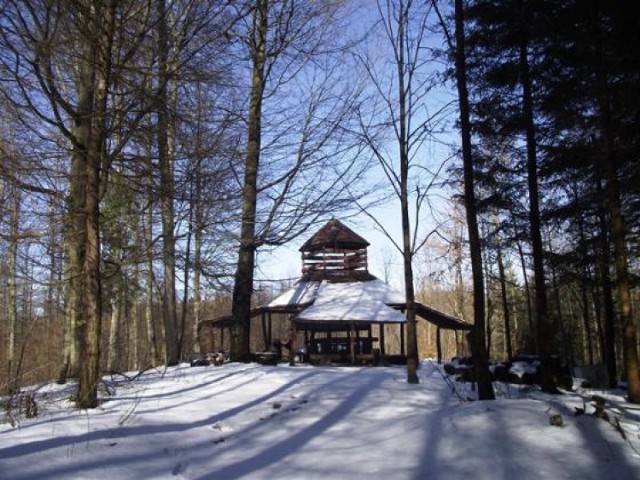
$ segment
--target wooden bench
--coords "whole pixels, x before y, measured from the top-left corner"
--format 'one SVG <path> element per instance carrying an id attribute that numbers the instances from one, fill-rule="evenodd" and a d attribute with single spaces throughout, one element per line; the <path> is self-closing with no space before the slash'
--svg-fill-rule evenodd
<path id="1" fill-rule="evenodd" d="M 276 353 L 272 352 L 258 352 L 253 354 L 253 358 L 255 362 L 264 365 L 277 365 L 281 358 L 281 356 Z"/>

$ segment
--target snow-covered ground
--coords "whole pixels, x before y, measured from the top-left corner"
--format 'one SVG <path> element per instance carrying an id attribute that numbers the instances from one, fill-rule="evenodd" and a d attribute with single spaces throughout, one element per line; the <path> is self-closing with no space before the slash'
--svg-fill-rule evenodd
<path id="1" fill-rule="evenodd" d="M 38 391 L 38 417 L 0 424 L 0 480 L 39 479 L 368 479 L 628 479 L 640 479 L 640 410 L 624 402 L 621 392 L 588 391 L 579 389 L 553 398 L 520 386 L 497 384 L 498 400 L 489 402 L 467 401 L 473 394 L 467 387 L 445 379 L 439 366 L 428 360 L 421 365 L 419 386 L 406 384 L 404 367 L 354 367 L 266 366 L 230 363 L 219 367 L 178 367 L 148 371 L 133 381 L 121 377 L 105 379 L 102 406 L 90 411 L 76 411 L 69 399 L 74 386 L 44 386 Z M 606 408 L 610 422 L 594 417 L 591 397 L 594 393 L 607 398 Z M 563 426 L 550 425 L 550 416 L 561 414 Z M 586 408 L 585 414 L 574 416 L 575 408 Z M 616 428 L 618 420 L 626 438 Z"/>

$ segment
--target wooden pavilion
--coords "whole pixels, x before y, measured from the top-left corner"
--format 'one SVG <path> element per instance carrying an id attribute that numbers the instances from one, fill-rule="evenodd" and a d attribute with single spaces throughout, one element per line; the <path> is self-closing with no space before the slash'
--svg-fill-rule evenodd
<path id="1" fill-rule="evenodd" d="M 313 363 L 376 363 L 382 360 L 393 363 L 406 361 L 406 300 L 404 294 L 381 281 L 368 271 L 367 241 L 335 218 L 327 223 L 300 247 L 302 259 L 302 275 L 295 285 L 267 304 L 252 310 L 252 317 L 260 317 L 265 347 L 272 344 L 272 314 L 284 314 L 288 316 L 297 347 L 303 347 L 306 359 Z M 469 330 L 473 326 L 417 302 L 415 314 L 442 329 Z M 229 317 L 222 317 L 209 322 L 213 326 L 228 327 Z"/>

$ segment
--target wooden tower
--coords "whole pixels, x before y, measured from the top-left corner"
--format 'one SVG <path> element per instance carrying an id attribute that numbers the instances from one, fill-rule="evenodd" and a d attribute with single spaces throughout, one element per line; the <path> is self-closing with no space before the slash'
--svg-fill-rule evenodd
<path id="1" fill-rule="evenodd" d="M 337 220 L 333 219 L 323 226 L 318 232 L 305 242 L 300 249 L 302 257 L 302 273 L 304 279 L 314 281 L 323 279 L 340 280 L 365 280 L 369 279 L 367 256 L 367 248 L 370 243 Z"/>

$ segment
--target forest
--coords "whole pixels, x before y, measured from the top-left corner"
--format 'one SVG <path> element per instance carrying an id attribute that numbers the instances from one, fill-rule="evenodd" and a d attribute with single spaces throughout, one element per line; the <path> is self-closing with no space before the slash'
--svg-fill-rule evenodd
<path id="1" fill-rule="evenodd" d="M 232 315 L 230 354 L 234 361 L 250 360 L 249 311 L 265 297 L 288 286 L 287 281 L 255 282 L 260 252 L 296 241 L 333 216 L 345 219 L 367 218 L 390 237 L 394 229 L 372 213 L 381 203 L 395 205 L 400 236 L 395 239 L 407 300 L 408 382 L 416 383 L 418 358 L 433 354 L 432 329 L 417 321 L 412 305 L 417 299 L 474 324 L 470 344 L 482 399 L 493 395 L 486 364 L 524 352 L 539 354 L 543 363 L 543 390 L 554 391 L 553 357 L 572 366 L 600 366 L 612 386 L 625 381 L 630 402 L 640 403 L 638 352 L 640 189 L 640 29 L 625 5 L 594 0 L 210 0 L 3 0 L 0 9 L 0 301 L 0 394 L 10 394 L 37 382 L 78 378 L 77 407 L 96 407 L 100 374 L 176 364 L 198 351 L 198 324 L 217 315 Z"/>

